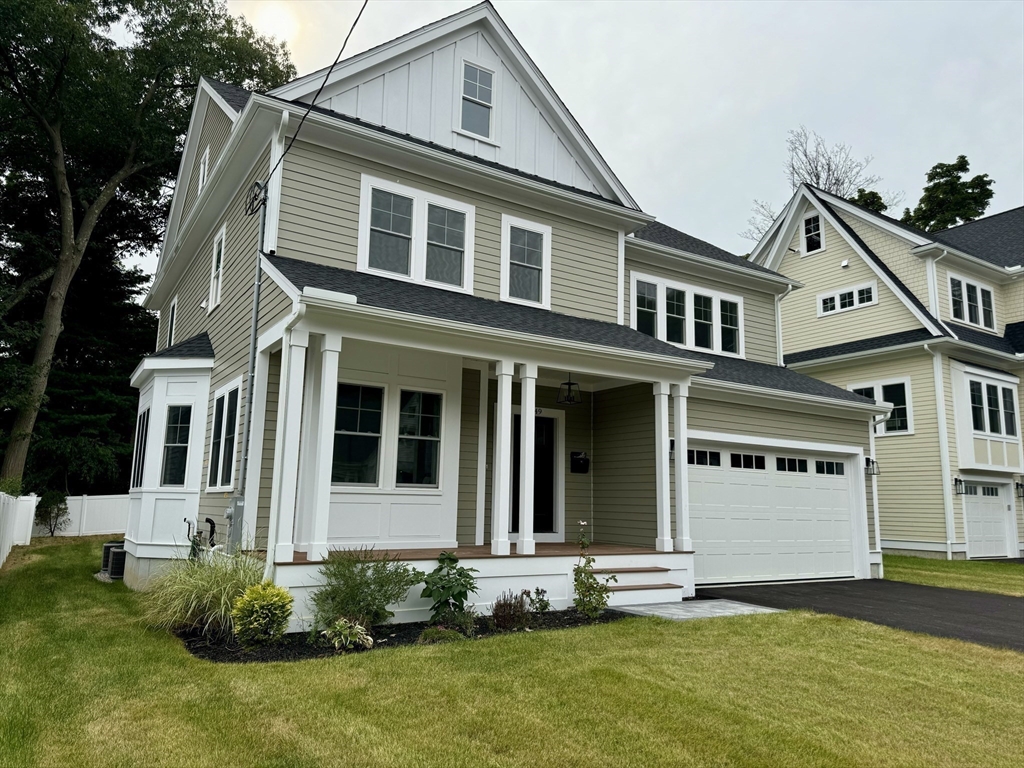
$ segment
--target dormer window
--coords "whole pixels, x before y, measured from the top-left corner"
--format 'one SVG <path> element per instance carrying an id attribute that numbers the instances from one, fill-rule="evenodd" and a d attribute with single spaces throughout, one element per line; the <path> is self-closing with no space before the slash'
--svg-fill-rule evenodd
<path id="1" fill-rule="evenodd" d="M 824 250 L 824 240 L 820 217 L 817 213 L 804 218 L 803 223 L 802 237 L 803 255 L 807 255 Z"/>
<path id="2" fill-rule="evenodd" d="M 493 81 L 494 73 L 464 61 L 462 96 L 461 127 L 464 131 L 490 140 L 492 133 Z"/>
<path id="3" fill-rule="evenodd" d="M 959 276 L 949 275 L 951 314 L 954 319 L 973 325 L 995 330 L 995 322 L 993 292 L 992 288 L 976 282 L 967 280 Z"/>

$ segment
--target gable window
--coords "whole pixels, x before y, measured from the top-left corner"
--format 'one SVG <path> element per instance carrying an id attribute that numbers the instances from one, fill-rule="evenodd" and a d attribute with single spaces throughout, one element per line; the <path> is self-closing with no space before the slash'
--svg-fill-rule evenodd
<path id="1" fill-rule="evenodd" d="M 185 482 L 191 415 L 191 405 L 173 405 L 168 407 L 165 435 L 161 479 L 161 486 L 184 486 Z"/>
<path id="2" fill-rule="evenodd" d="M 910 399 L 910 379 L 899 379 L 856 385 L 850 389 L 855 393 L 873 400 L 892 404 L 892 409 L 884 422 L 875 425 L 875 431 L 877 435 L 908 434 L 913 432 L 912 407 Z"/>
<path id="3" fill-rule="evenodd" d="M 209 157 L 210 149 L 208 145 L 204 150 L 200 159 L 197 171 L 197 195 L 203 191 L 207 181 L 209 166 Z"/>
<path id="4" fill-rule="evenodd" d="M 137 488 L 143 485 L 145 467 L 146 451 L 148 436 L 150 409 L 148 408 L 138 415 L 134 458 L 132 471 L 131 488 Z"/>
<path id="5" fill-rule="evenodd" d="M 212 312 L 215 307 L 219 305 L 221 299 L 225 248 L 225 230 L 223 227 L 214 239 L 211 266 L 211 273 L 207 312 Z"/>
<path id="6" fill-rule="evenodd" d="M 806 459 L 800 459 L 789 457 L 781 457 L 776 457 L 776 470 L 779 472 L 804 473 L 808 473 L 808 463 Z"/>
<path id="7" fill-rule="evenodd" d="M 687 462 L 689 465 L 704 466 L 710 466 L 721 467 L 721 455 L 719 451 L 714 451 L 687 449 Z"/>
<path id="8" fill-rule="evenodd" d="M 472 292 L 474 207 L 463 203 L 392 182 L 363 175 L 360 205 L 359 239 L 357 249 L 357 269 L 396 279 L 426 283 L 438 287 L 465 292 Z"/>
<path id="9" fill-rule="evenodd" d="M 845 474 L 845 467 L 843 462 L 839 461 L 828 461 L 818 460 L 815 462 L 816 470 L 816 474 L 823 475 L 836 475 L 841 476 Z"/>
<path id="10" fill-rule="evenodd" d="M 167 347 L 174 345 L 174 335 L 176 319 L 177 301 L 177 295 L 172 300 L 168 309 L 167 322 Z"/>
<path id="11" fill-rule="evenodd" d="M 229 490 L 233 487 L 234 477 L 239 396 L 241 383 L 237 380 L 215 393 L 214 401 L 214 416 L 212 431 L 207 490 Z"/>
<path id="12" fill-rule="evenodd" d="M 503 214 L 502 219 L 501 262 L 501 300 L 550 309 L 551 261 L 551 227 Z"/>
<path id="13" fill-rule="evenodd" d="M 877 304 L 877 286 L 876 281 L 843 288 L 833 292 L 825 293 L 817 295 L 819 317 L 871 305 Z"/>
<path id="14" fill-rule="evenodd" d="M 739 356 L 744 354 L 742 298 L 634 272 L 631 276 L 631 324 L 634 329 L 651 336 L 683 347 Z"/>
<path id="15" fill-rule="evenodd" d="M 807 216 L 803 219 L 802 238 L 803 254 L 808 255 L 825 249 L 820 215 L 816 214 Z"/>
<path id="16" fill-rule="evenodd" d="M 442 394 L 421 392 L 402 390 L 400 404 L 396 481 L 398 486 L 424 486 L 437 487 L 439 482 L 439 469 L 442 405 Z"/>
<path id="17" fill-rule="evenodd" d="M 492 72 L 464 61 L 463 76 L 461 118 L 460 126 L 463 131 L 485 138 L 491 138 L 491 132 L 494 85 Z"/>
<path id="18" fill-rule="evenodd" d="M 339 383 L 337 392 L 332 470 L 332 483 L 339 483 L 377 486 L 379 479 L 380 447 L 383 419 L 384 388 L 379 387 Z"/>
<path id="19" fill-rule="evenodd" d="M 995 321 L 993 291 L 991 287 L 962 278 L 958 276 L 949 275 L 951 313 L 953 318 L 963 322 L 992 330 L 996 327 Z"/>

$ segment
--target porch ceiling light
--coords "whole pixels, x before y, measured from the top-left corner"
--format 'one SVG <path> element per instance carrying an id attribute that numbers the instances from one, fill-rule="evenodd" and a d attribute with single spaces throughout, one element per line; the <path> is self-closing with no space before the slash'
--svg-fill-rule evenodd
<path id="1" fill-rule="evenodd" d="M 865 457 L 865 474 L 868 475 L 876 476 L 881 474 L 879 465 L 877 461 L 870 457 Z"/>
<path id="2" fill-rule="evenodd" d="M 582 396 L 580 388 L 577 383 L 572 382 L 570 373 L 568 380 L 560 385 L 558 395 L 556 399 L 557 404 L 572 406 L 582 402 Z"/>
<path id="3" fill-rule="evenodd" d="M 956 495 L 964 495 L 965 491 L 963 482 L 961 478 L 958 477 L 954 479 L 954 491 Z"/>

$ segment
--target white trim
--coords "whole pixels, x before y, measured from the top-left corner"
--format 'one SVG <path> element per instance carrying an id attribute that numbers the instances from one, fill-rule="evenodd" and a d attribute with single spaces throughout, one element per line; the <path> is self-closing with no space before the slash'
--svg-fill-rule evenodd
<path id="1" fill-rule="evenodd" d="M 801 257 L 805 257 L 822 253 L 826 250 L 825 223 L 823 216 L 816 209 L 809 213 L 805 212 L 800 221 L 800 229 Z M 806 223 L 813 218 L 818 218 L 820 244 L 819 248 L 812 251 L 807 251 L 806 234 Z"/>
<path id="2" fill-rule="evenodd" d="M 380 431 L 375 436 L 371 433 L 346 433 L 355 435 L 374 436 L 378 437 L 377 470 L 377 478 L 375 483 L 334 482 L 332 477 L 328 475 L 328 484 L 332 492 L 347 491 L 354 493 L 368 493 L 380 491 L 391 492 L 395 490 L 394 485 L 385 482 L 387 466 L 385 460 L 385 439 L 390 437 L 390 424 L 388 419 L 393 409 L 390 402 L 391 388 L 390 376 L 386 376 L 387 380 L 352 377 L 344 370 L 344 366 L 339 364 L 338 378 L 334 385 L 334 408 L 337 409 L 338 385 L 346 385 L 380 389 L 382 393 L 381 400 L 381 414 Z M 339 432 L 330 424 L 331 441 Z M 396 450 L 397 448 L 397 419 L 396 421 Z"/>
<path id="3" fill-rule="evenodd" d="M 947 270 L 946 274 L 947 284 L 947 299 L 949 316 L 952 321 L 985 331 L 996 333 L 999 326 L 999 322 L 996 312 L 996 292 L 992 285 L 980 281 L 974 278 L 965 277 L 961 274 Z M 973 285 L 977 291 L 979 323 L 969 321 L 970 313 L 967 297 L 967 284 Z M 963 318 L 958 318 L 954 315 L 952 283 L 953 279 L 959 281 L 962 287 Z M 984 306 L 982 300 L 982 291 L 988 291 L 991 299 L 992 308 L 993 326 L 984 325 Z"/>
<path id="4" fill-rule="evenodd" d="M 624 316 L 624 308 L 626 284 L 625 283 L 625 231 L 619 230 L 617 234 L 617 312 L 616 321 L 618 325 L 623 325 L 625 321 Z"/>
<path id="5" fill-rule="evenodd" d="M 486 464 L 488 440 L 488 414 L 489 382 L 488 367 L 485 363 L 479 369 L 480 394 L 478 408 L 478 435 L 477 458 L 476 499 L 476 522 L 474 544 L 481 547 L 485 541 L 486 483 L 487 468 Z"/>
<path id="6" fill-rule="evenodd" d="M 175 294 L 170 303 L 168 308 L 167 325 L 167 339 L 166 348 L 174 345 L 174 332 L 177 321 L 178 294 Z"/>
<path id="7" fill-rule="evenodd" d="M 861 382 L 847 384 L 846 389 L 850 391 L 872 387 L 875 391 L 875 396 L 876 403 L 885 404 L 891 410 L 893 406 L 882 399 L 882 387 L 897 384 L 903 384 L 905 392 L 908 430 L 888 431 L 885 425 L 885 420 L 881 420 L 878 424 L 879 429 L 875 431 L 877 437 L 894 436 L 898 435 L 902 436 L 914 434 L 914 424 L 911 379 L 910 377 L 888 377 L 890 378 L 868 380 Z"/>
<path id="8" fill-rule="evenodd" d="M 462 56 L 459 60 L 460 66 L 455 69 L 455 86 L 453 104 L 453 132 L 477 141 L 481 141 L 494 147 L 500 147 L 500 138 L 497 134 L 498 130 L 497 111 L 499 102 L 500 76 L 501 72 L 500 61 L 496 67 L 495 62 L 485 61 L 476 57 Z M 465 96 L 463 87 L 465 74 L 465 68 L 467 64 L 492 75 L 492 96 L 489 104 L 473 98 Z M 477 134 L 462 128 L 462 105 L 465 98 L 490 109 L 489 120 L 489 133 L 485 136 Z"/>
<path id="9" fill-rule="evenodd" d="M 933 356 L 933 380 L 940 454 L 940 468 L 942 476 L 943 499 L 947 546 L 947 558 L 952 560 L 952 543 L 956 540 L 952 490 L 952 467 L 949 449 L 944 375 L 940 353 L 925 345 L 925 349 Z"/>
<path id="10" fill-rule="evenodd" d="M 852 311 L 864 307 L 878 305 L 879 299 L 877 281 L 871 280 L 854 285 L 819 293 L 816 297 L 817 317 L 826 317 Z M 840 307 L 840 296 L 845 293 L 853 293 L 854 301 L 853 306 L 844 308 Z M 872 296 L 870 301 L 860 302 L 860 290 L 871 288 Z M 822 308 L 823 300 L 833 298 L 836 305 L 834 309 L 827 311 Z"/>
<path id="11" fill-rule="evenodd" d="M 222 296 L 226 254 L 226 225 L 222 225 L 214 238 L 211 256 L 210 285 L 206 309 L 208 315 L 219 305 Z M 220 262 L 218 267 L 217 259 L 218 243 L 220 247 Z"/>
<path id="12" fill-rule="evenodd" d="M 824 443 L 801 440 L 795 440 L 728 433 L 724 433 L 690 429 L 686 431 L 688 441 L 699 441 L 734 445 L 762 446 L 767 448 L 825 453 L 846 454 L 863 454 L 863 448 L 855 445 Z"/>
<path id="13" fill-rule="evenodd" d="M 657 285 L 657 305 L 656 338 L 679 348 L 730 357 L 745 358 L 744 301 L 742 296 L 730 294 L 693 284 L 684 283 L 631 270 L 630 275 L 630 328 L 637 329 L 637 314 L 636 287 L 638 282 Z M 684 291 L 686 295 L 685 302 L 685 344 L 667 341 L 667 288 Z M 694 298 L 694 293 L 712 298 L 712 348 L 701 347 L 694 344 L 695 335 Z M 721 350 L 721 301 L 737 303 L 739 328 L 739 353 L 734 353 Z"/>
<path id="14" fill-rule="evenodd" d="M 202 193 L 207 181 L 209 169 L 209 162 L 210 146 L 207 144 L 200 158 L 197 169 L 197 196 Z"/>
<path id="15" fill-rule="evenodd" d="M 883 550 L 890 549 L 901 549 L 940 552 L 947 552 L 947 544 L 939 541 L 908 540 L 882 539 L 881 543 Z M 966 543 L 953 543 L 948 550 L 952 552 L 966 552 Z"/>
<path id="16" fill-rule="evenodd" d="M 357 270 L 401 281 L 419 283 L 442 289 L 473 294 L 475 213 L 475 207 L 470 204 L 376 177 L 364 173 L 361 177 L 360 202 L 357 249 Z M 413 199 L 412 231 L 410 245 L 410 275 L 405 275 L 374 268 L 369 265 L 371 200 L 373 188 Z M 457 286 L 426 279 L 428 205 L 434 205 L 465 214 L 462 285 Z"/>
<path id="17" fill-rule="evenodd" d="M 546 309 L 551 309 L 551 242 L 552 230 L 550 226 L 502 213 L 501 222 L 500 299 L 505 302 Z M 541 301 L 536 302 L 509 295 L 510 250 L 511 242 L 510 231 L 512 227 L 542 235 L 542 258 Z"/>
<path id="18" fill-rule="evenodd" d="M 239 428 L 244 404 L 242 400 L 242 377 L 240 376 L 215 390 L 211 400 L 212 406 L 211 418 L 216 420 L 216 403 L 219 398 L 224 397 L 225 403 L 222 418 L 221 444 L 217 457 L 219 486 L 206 486 L 206 493 L 225 493 L 234 490 L 238 463 L 237 456 L 242 437 Z M 220 469 L 223 464 L 223 443 L 227 422 L 227 408 L 228 396 L 232 390 L 238 390 L 238 399 L 236 404 L 235 427 L 232 450 L 236 455 L 232 458 L 229 482 L 224 484 Z M 212 422 L 209 437 L 209 464 L 202 480 L 203 485 L 209 482 L 209 471 L 213 461 L 212 447 L 213 443 L 213 436 L 216 424 Z"/>
<path id="19" fill-rule="evenodd" d="M 998 477 L 962 472 L 960 476 L 964 483 L 977 486 L 988 486 L 998 488 L 998 499 L 1004 519 L 1004 537 L 1006 544 L 1006 558 L 1016 558 L 1019 554 L 1016 548 L 1017 538 L 1016 501 L 1014 491 L 1014 483 L 1012 478 Z M 978 496 L 961 496 L 963 511 L 964 539 L 964 545 L 967 558 L 971 560 L 969 537 L 967 514 L 968 501 L 973 498 L 982 499 L 985 493 L 981 491 Z M 977 559 L 997 558 L 1000 556 L 992 556 L 985 555 Z"/>

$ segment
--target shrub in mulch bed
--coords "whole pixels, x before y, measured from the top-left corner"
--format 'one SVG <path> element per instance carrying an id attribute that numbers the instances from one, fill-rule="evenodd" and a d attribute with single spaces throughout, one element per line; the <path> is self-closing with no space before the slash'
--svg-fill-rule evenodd
<path id="1" fill-rule="evenodd" d="M 218 663 L 240 663 L 296 661 L 345 655 L 349 653 L 368 653 L 378 649 L 416 644 L 423 630 L 430 625 L 426 622 L 381 625 L 374 628 L 374 649 L 340 652 L 318 636 L 313 639 L 309 633 L 295 633 L 287 635 L 277 644 L 245 649 L 235 640 L 221 641 L 194 634 L 179 635 L 188 651 L 197 658 Z M 613 622 L 627 615 L 608 609 L 593 621 L 573 608 L 567 610 L 542 613 L 530 613 L 530 628 L 512 632 L 562 629 Z M 510 633 L 494 630 L 489 617 L 477 617 L 474 640 Z"/>

